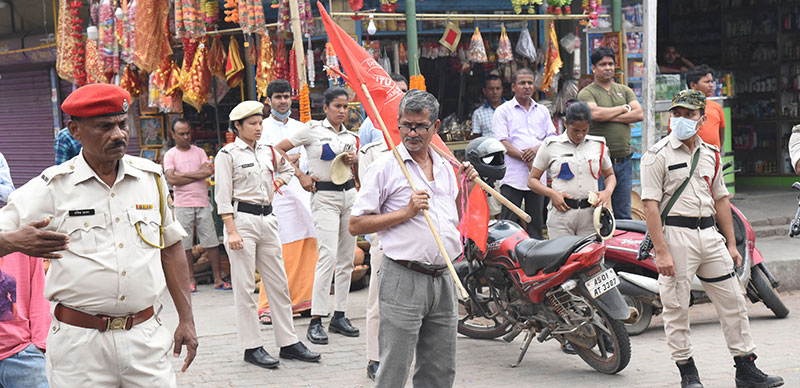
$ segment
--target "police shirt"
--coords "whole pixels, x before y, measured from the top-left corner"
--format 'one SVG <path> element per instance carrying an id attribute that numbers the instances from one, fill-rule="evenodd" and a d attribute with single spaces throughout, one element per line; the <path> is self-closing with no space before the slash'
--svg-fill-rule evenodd
<path id="1" fill-rule="evenodd" d="M 563 134 L 545 139 L 544 143 L 539 149 L 533 162 L 533 167 L 543 171 L 549 172 L 552 179 L 552 189 L 569 195 L 576 199 L 587 199 L 589 192 L 598 192 L 598 179 L 602 170 L 613 168 L 604 137 L 587 135 L 582 142 L 577 145 L 570 140 L 567 134 Z"/>
<path id="2" fill-rule="evenodd" d="M 309 175 L 315 177 L 321 181 L 331 182 L 330 170 L 333 159 L 339 154 L 343 152 L 357 151 L 358 145 L 358 136 L 354 133 L 347 130 L 342 123 L 341 130 L 337 133 L 327 119 L 321 121 L 310 121 L 304 130 L 297 130 L 290 134 L 287 138 L 293 146 L 304 146 L 308 155 L 309 171 Z"/>

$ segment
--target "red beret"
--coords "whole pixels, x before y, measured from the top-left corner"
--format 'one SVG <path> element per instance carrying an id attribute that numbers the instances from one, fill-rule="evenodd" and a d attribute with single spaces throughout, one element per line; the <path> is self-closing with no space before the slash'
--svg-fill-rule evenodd
<path id="1" fill-rule="evenodd" d="M 127 91 L 116 85 L 99 83 L 97 84 L 90 84 L 79 88 L 70 94 L 61 105 L 62 110 L 66 113 L 72 116 L 84 118 L 118 115 L 127 113 L 131 102 L 131 96 Z"/>

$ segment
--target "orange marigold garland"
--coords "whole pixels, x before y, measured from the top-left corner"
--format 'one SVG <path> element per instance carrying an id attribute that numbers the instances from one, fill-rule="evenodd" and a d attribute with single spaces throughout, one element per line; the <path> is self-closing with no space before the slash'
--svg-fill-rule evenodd
<path id="1" fill-rule="evenodd" d="M 423 75 L 419 74 L 420 75 L 411 75 L 409 80 L 410 86 L 409 84 L 409 89 L 416 89 L 424 91 L 426 91 L 425 79 Z"/>
<path id="2" fill-rule="evenodd" d="M 300 121 L 305 123 L 311 120 L 310 96 L 309 92 L 309 88 L 307 84 L 303 84 L 300 90 L 299 94 L 300 116 Z"/>

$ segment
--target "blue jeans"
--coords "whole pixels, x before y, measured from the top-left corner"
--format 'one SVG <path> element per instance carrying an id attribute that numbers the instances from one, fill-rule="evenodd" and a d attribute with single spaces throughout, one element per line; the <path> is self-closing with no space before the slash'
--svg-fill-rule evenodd
<path id="1" fill-rule="evenodd" d="M 632 179 L 632 162 L 629 157 L 627 160 L 621 163 L 612 163 L 612 165 L 616 180 L 616 185 L 611 197 L 612 208 L 616 219 L 631 219 L 631 201 Z M 605 184 L 602 175 L 598 182 L 600 191 L 605 189 Z"/>
<path id="2" fill-rule="evenodd" d="M 29 346 L 18 353 L 0 361 L 0 388 L 48 388 L 49 386 L 46 376 L 45 366 L 46 368 L 45 355 L 31 343 Z"/>

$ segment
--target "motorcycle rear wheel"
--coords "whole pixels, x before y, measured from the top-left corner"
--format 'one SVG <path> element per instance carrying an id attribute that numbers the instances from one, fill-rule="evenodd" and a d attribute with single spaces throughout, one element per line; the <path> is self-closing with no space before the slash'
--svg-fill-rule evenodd
<path id="1" fill-rule="evenodd" d="M 601 322 L 593 321 L 595 332 L 600 336 L 608 336 L 613 344 L 613 350 L 606 349 L 605 341 L 598 337 L 597 345 L 590 349 L 575 345 L 573 347 L 575 351 L 586 363 L 599 372 L 607 374 L 615 374 L 621 371 L 628 365 L 631 355 L 631 350 L 629 337 L 624 325 L 621 321 L 609 318 L 597 305 L 591 297 L 584 295 L 583 296 L 596 312 L 595 318 L 599 317 Z M 606 333 L 601 326 L 606 328 L 609 333 Z"/>
<path id="2" fill-rule="evenodd" d="M 493 298 L 488 285 L 474 290 L 477 297 L 478 301 L 465 300 L 459 299 L 458 314 L 458 333 L 474 339 L 492 339 L 500 337 L 508 333 L 512 328 L 512 322 L 506 318 L 505 314 L 500 310 L 506 308 L 499 303 Z M 485 316 L 478 311 L 473 311 L 473 306 L 469 303 L 480 303 L 481 308 L 490 316 Z M 497 291 L 493 294 L 497 295 Z"/>
<path id="3" fill-rule="evenodd" d="M 784 304 L 775 290 L 767 279 L 761 268 L 758 266 L 753 266 L 751 272 L 751 277 L 750 282 L 757 293 L 762 302 L 774 313 L 777 318 L 785 318 L 789 313 L 789 309 Z"/>

